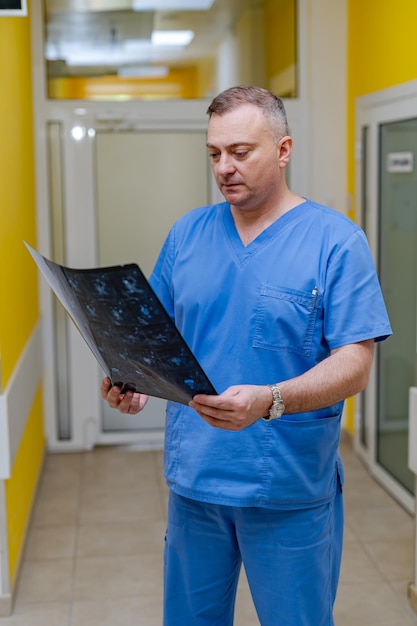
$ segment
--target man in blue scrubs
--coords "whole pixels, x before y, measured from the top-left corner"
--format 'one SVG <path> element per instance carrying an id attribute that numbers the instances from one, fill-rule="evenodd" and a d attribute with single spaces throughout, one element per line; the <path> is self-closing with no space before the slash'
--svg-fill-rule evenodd
<path id="1" fill-rule="evenodd" d="M 343 401 L 367 386 L 375 344 L 392 333 L 366 238 L 360 228 L 341 214 L 297 195 L 286 186 L 286 170 L 293 146 L 282 101 L 268 91 L 253 87 L 234 87 L 218 95 L 210 106 L 207 145 L 214 175 L 226 202 L 193 210 L 172 226 L 151 277 L 151 284 L 220 395 L 196 395 L 188 407 L 169 402 L 166 410 L 165 473 L 170 493 L 165 552 L 164 626 L 232 626 L 238 575 L 243 562 L 261 626 L 333 626 L 332 614 L 340 568 L 343 534 L 343 469 L 338 449 Z M 124 394 L 106 378 L 102 384 L 102 397 L 123 413 L 138 413 L 146 403 L 146 396 L 130 392 Z"/>

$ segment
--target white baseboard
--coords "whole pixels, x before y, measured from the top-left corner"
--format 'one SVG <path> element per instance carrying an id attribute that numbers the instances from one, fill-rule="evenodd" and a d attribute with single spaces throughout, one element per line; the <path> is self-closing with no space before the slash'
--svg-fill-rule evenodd
<path id="1" fill-rule="evenodd" d="M 13 606 L 12 598 L 11 594 L 5 594 L 7 595 L 0 596 L 0 618 L 7 617 L 11 615 L 12 614 Z"/>
<path id="2" fill-rule="evenodd" d="M 38 322 L 21 355 L 14 371 L 4 390 L 0 395 L 0 618 L 11 614 L 13 603 L 13 584 L 10 579 L 9 564 L 8 535 L 5 489 L 5 481 L 11 477 L 13 465 L 33 404 L 34 399 L 42 377 L 42 355 L 41 328 L 40 322 Z M 17 575 L 13 578 L 17 579 Z"/>
<path id="3" fill-rule="evenodd" d="M 42 352 L 41 323 L 38 322 L 19 359 L 16 367 L 4 391 L 0 396 L 0 481 L 10 478 L 14 460 L 20 444 L 21 438 L 33 405 L 34 398 L 39 386 L 42 375 Z"/>

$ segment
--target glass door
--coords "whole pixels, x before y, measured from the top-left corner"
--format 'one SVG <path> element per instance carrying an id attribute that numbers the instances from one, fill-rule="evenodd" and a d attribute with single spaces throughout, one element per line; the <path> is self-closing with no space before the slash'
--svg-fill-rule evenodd
<path id="1" fill-rule="evenodd" d="M 414 478 L 408 466 L 409 414 L 409 389 L 417 384 L 416 358 L 417 348 L 417 94 L 417 80 L 412 82 L 359 97 L 356 102 L 355 136 L 356 169 L 355 173 L 356 205 L 361 226 L 366 232 L 381 284 L 393 331 L 393 336 L 377 345 L 369 384 L 356 403 L 354 443 L 357 454 L 367 466 L 371 475 L 412 514 L 415 507 Z"/>
<path id="2" fill-rule="evenodd" d="M 379 130 L 379 275 L 394 335 L 379 347 L 377 364 L 378 380 L 376 451 L 377 462 L 411 494 L 414 489 L 414 477 L 408 467 L 408 390 L 416 383 L 417 253 L 417 162 L 417 118 L 381 124 Z"/>
<path id="3" fill-rule="evenodd" d="M 155 130 L 138 132 L 97 132 L 95 138 L 96 212 L 98 266 L 106 266 L 133 262 L 138 264 L 146 276 L 150 274 L 164 240 L 175 220 L 193 208 L 207 204 L 210 200 L 210 183 L 205 130 L 184 131 L 168 130 Z M 127 431 L 163 431 L 165 420 L 165 401 L 157 398 L 151 398 L 140 416 L 122 415 L 108 407 L 107 403 L 102 402 L 101 437 L 108 433 Z"/>

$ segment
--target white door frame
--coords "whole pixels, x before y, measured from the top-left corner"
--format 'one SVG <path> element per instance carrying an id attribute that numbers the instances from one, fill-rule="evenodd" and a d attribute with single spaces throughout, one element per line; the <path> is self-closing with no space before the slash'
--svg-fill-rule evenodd
<path id="1" fill-rule="evenodd" d="M 379 174 L 378 166 L 379 150 L 379 125 L 417 117 L 417 79 L 397 86 L 357 98 L 355 116 L 355 144 L 356 170 L 355 174 L 356 202 L 359 220 L 362 218 L 362 147 L 362 130 L 364 126 L 368 127 L 367 166 L 368 179 L 367 184 L 369 221 L 367 235 L 375 263 L 378 257 L 378 196 Z M 368 417 L 369 430 L 368 447 L 364 447 L 360 440 L 360 402 L 356 403 L 355 428 L 354 444 L 356 452 L 368 467 L 370 472 L 410 513 L 414 512 L 414 498 L 377 463 L 376 435 L 377 423 L 377 371 L 375 359 L 367 392 L 365 410 Z"/>

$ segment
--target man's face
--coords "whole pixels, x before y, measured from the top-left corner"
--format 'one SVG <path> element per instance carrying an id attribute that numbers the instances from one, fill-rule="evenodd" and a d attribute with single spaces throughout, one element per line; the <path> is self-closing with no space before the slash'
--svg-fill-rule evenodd
<path id="1" fill-rule="evenodd" d="M 275 196 L 283 176 L 283 170 L 279 163 L 280 143 L 274 140 L 265 117 L 260 109 L 252 105 L 243 105 L 233 111 L 220 115 L 213 114 L 208 124 L 207 144 L 213 172 L 218 186 L 227 201 L 232 205 L 241 209 L 252 210 L 262 208 L 270 197 Z"/>

